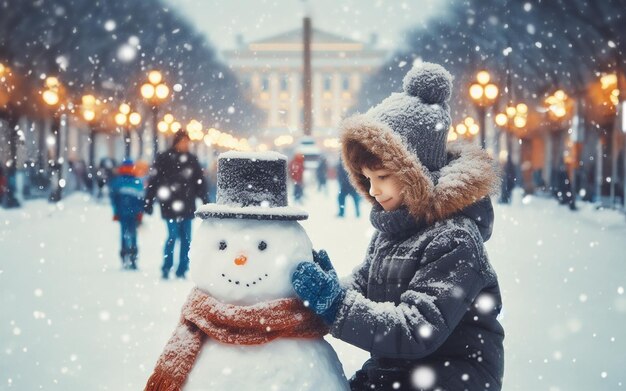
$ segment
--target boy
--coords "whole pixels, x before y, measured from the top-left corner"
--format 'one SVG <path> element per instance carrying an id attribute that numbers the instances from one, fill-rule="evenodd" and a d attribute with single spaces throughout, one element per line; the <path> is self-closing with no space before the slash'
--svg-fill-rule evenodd
<path id="1" fill-rule="evenodd" d="M 340 284 L 326 252 L 315 254 L 318 265 L 301 263 L 292 277 L 295 292 L 330 325 L 332 336 L 371 352 L 371 357 L 350 381 L 352 390 L 501 390 L 503 374 L 503 330 L 496 318 L 502 307 L 497 277 L 488 260 L 483 242 L 491 236 L 494 212 L 488 196 L 499 184 L 491 159 L 483 150 L 473 146 L 451 145 L 446 148 L 447 130 L 450 126 L 449 101 L 452 76 L 438 64 L 423 63 L 415 66 L 404 79 L 404 92 L 394 94 L 366 113 L 346 120 L 342 125 L 342 155 L 352 181 L 360 192 L 373 204 L 370 220 L 376 230 L 367 251 L 365 260 L 344 283 Z"/>
<path id="2" fill-rule="evenodd" d="M 144 188 L 141 179 L 137 178 L 134 165 L 132 160 L 127 159 L 123 161 L 117 171 L 118 175 L 110 182 L 110 197 L 114 215 L 113 219 L 120 222 L 121 230 L 121 249 L 120 253 L 123 269 L 137 270 L 137 257 L 138 253 L 137 242 L 137 226 L 141 221 L 144 202 L 143 197 Z"/>

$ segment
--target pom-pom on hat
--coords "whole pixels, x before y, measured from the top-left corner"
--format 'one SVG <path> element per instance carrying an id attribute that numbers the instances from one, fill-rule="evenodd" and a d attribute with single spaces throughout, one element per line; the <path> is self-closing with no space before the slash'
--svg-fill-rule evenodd
<path id="1" fill-rule="evenodd" d="M 415 154 L 422 164 L 430 171 L 437 171 L 445 165 L 447 160 L 446 148 L 447 136 L 451 121 L 448 101 L 450 97 L 453 78 L 450 73 L 438 64 L 423 62 L 415 65 L 406 75 L 403 80 L 403 92 L 393 94 L 368 111 L 365 115 L 369 119 L 380 122 L 389 127 L 392 131 L 400 136 L 405 146 L 409 152 Z"/>

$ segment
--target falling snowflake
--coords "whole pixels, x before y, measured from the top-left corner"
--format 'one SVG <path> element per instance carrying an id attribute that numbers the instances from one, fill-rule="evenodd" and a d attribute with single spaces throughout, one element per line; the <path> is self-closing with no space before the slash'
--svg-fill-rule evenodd
<path id="1" fill-rule="evenodd" d="M 166 187 L 160 187 L 157 192 L 157 197 L 161 200 L 165 200 L 169 199 L 171 195 L 171 191 Z"/>
<path id="2" fill-rule="evenodd" d="M 487 314 L 494 310 L 496 304 L 495 300 L 492 295 L 484 293 L 479 296 L 476 301 L 475 305 L 479 312 L 483 314 Z"/>
<path id="3" fill-rule="evenodd" d="M 110 19 L 106 21 L 104 25 L 105 30 L 110 32 L 116 29 L 116 23 L 114 20 L 110 20 Z"/>
<path id="4" fill-rule="evenodd" d="M 130 44 L 126 43 L 121 45 L 118 49 L 117 54 L 117 58 L 122 62 L 126 63 L 130 62 L 134 60 L 137 54 L 137 52 L 136 47 Z"/>
<path id="5" fill-rule="evenodd" d="M 184 208 L 184 202 L 179 200 L 174 200 L 176 201 L 172 202 L 172 210 L 176 212 L 181 212 Z"/>
<path id="6" fill-rule="evenodd" d="M 423 366 L 415 369 L 412 374 L 412 382 L 415 387 L 421 389 L 430 389 L 434 385 L 436 380 L 436 376 L 435 372 L 432 368 Z"/>

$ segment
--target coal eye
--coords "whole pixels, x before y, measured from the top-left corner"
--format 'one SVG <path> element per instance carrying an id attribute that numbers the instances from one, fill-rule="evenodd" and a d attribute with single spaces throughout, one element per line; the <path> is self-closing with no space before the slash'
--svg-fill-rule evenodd
<path id="1" fill-rule="evenodd" d="M 260 243 L 259 241 L 258 249 L 262 251 L 266 249 L 267 247 L 267 243 L 265 241 L 261 241 Z"/>
<path id="2" fill-rule="evenodd" d="M 221 240 L 219 243 L 219 250 L 225 250 L 227 248 L 227 244 L 225 240 Z"/>

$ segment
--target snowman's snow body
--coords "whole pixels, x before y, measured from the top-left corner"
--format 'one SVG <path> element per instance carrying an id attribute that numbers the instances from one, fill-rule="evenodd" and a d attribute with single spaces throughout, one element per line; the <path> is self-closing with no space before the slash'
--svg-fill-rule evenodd
<path id="1" fill-rule="evenodd" d="M 208 218 L 204 220 L 195 235 L 190 254 L 190 268 L 191 278 L 198 287 L 223 303 L 238 305 L 251 305 L 272 300 L 297 297 L 291 285 L 291 275 L 299 262 L 312 260 L 312 245 L 304 229 L 295 221 Z M 184 391 L 215 390 L 328 390 L 345 390 L 349 388 L 340 363 L 334 350 L 324 339 L 280 338 L 261 345 L 244 345 L 226 344 L 207 338 L 184 387 Z"/>

